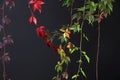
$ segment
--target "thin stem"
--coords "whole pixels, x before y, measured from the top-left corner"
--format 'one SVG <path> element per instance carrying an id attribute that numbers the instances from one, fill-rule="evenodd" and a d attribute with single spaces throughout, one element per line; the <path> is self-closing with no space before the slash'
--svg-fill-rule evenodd
<path id="1" fill-rule="evenodd" d="M 82 45 L 83 39 L 82 41 L 83 37 L 83 34 L 82 36 L 83 31 L 83 27 L 84 21 L 82 21 L 81 26 L 80 39 L 80 58 L 78 59 L 82 60 L 82 52 L 81 54 L 82 49 Z M 78 67 L 77 75 L 79 75 L 80 70 L 79 70 L 81 66 L 82 62 L 80 60 Z M 77 80 L 77 77 L 74 79 Z"/>
<path id="2" fill-rule="evenodd" d="M 96 80 L 98 80 L 99 79 L 98 74 L 98 67 L 99 61 L 99 57 L 100 51 L 99 53 L 100 45 L 100 23 L 98 23 L 98 38 L 97 49 L 96 62 Z"/>
<path id="3" fill-rule="evenodd" d="M 30 4 L 28 4 L 28 7 L 32 16 L 35 16 L 33 11 L 32 10 Z M 37 22 L 36 26 L 39 26 Z"/>
<path id="4" fill-rule="evenodd" d="M 32 10 L 29 4 L 28 3 L 28 7 L 30 11 L 31 15 L 34 15 Z"/>
<path id="5" fill-rule="evenodd" d="M 5 64 L 4 60 L 2 60 L 2 64 L 3 70 L 3 80 L 6 80 L 6 71 Z"/>
<path id="6" fill-rule="evenodd" d="M 3 59 L 2 58 L 2 62 L 3 72 L 3 80 L 6 80 L 6 71 L 4 59 Z M 2 15 L 2 19 L 6 18 L 5 17 L 5 2 L 3 0 L 3 4 L 2 8 L 3 10 Z M 4 22 L 2 22 L 3 30 L 3 36 L 6 36 L 4 26 Z M 3 58 L 4 58 L 5 52 L 6 54 L 6 49 L 4 45 L 3 54 Z"/>
<path id="7" fill-rule="evenodd" d="M 98 20 L 98 36 L 97 40 L 98 38 L 97 43 L 97 48 L 96 61 L 96 80 L 99 80 L 99 70 L 98 72 L 99 65 L 98 67 L 99 63 L 99 58 L 100 50 L 99 52 L 100 46 L 100 24 L 101 20 L 100 23 Z M 101 16 L 100 13 L 99 9 L 98 11 L 98 15 Z M 99 3 L 99 0 L 98 1 Z"/>
<path id="8" fill-rule="evenodd" d="M 83 13 L 83 18 L 81 24 L 80 28 L 81 26 L 80 36 L 80 46 L 79 44 L 80 48 L 79 46 L 80 50 L 80 55 L 79 60 L 81 60 L 79 63 L 78 68 L 77 75 L 79 75 L 80 69 L 82 64 L 82 52 L 81 54 L 82 49 L 83 37 L 83 28 L 84 22 L 85 10 Z M 84 6 L 85 8 L 85 4 L 86 0 L 84 0 Z M 77 77 L 74 79 L 77 80 Z"/>
<path id="9" fill-rule="evenodd" d="M 73 2 L 70 7 L 70 17 L 71 15 L 70 20 L 70 27 L 72 25 L 73 21 L 72 22 L 72 17 L 73 9 L 72 11 L 73 6 Z"/>

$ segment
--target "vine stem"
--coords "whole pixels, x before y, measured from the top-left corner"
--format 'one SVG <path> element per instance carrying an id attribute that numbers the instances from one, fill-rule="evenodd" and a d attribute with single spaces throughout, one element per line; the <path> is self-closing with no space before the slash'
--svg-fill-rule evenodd
<path id="1" fill-rule="evenodd" d="M 70 17 L 71 15 L 70 20 L 70 27 L 73 23 L 72 18 L 73 9 L 72 11 L 73 4 L 73 2 L 70 7 Z"/>
<path id="2" fill-rule="evenodd" d="M 99 80 L 99 72 L 98 67 L 99 69 L 99 59 L 100 49 L 99 51 L 100 47 L 100 34 L 101 30 L 100 29 L 100 22 L 102 21 L 98 21 L 98 33 L 97 37 L 98 35 L 97 42 L 97 48 L 96 61 L 96 80 Z M 99 17 L 101 16 L 99 9 L 98 12 Z M 99 3 L 99 0 L 98 1 Z M 98 19 L 99 19 L 99 18 L 98 18 Z"/>
<path id="3" fill-rule="evenodd" d="M 28 7 L 30 11 L 31 15 L 35 16 L 34 15 L 34 14 L 32 10 L 31 9 L 30 5 L 28 3 Z"/>
<path id="4" fill-rule="evenodd" d="M 81 26 L 80 39 L 80 58 L 78 59 L 82 60 L 82 52 L 81 54 L 82 48 L 82 38 L 83 40 L 82 36 L 83 38 L 82 32 L 83 34 L 83 27 L 84 21 L 82 21 Z M 77 75 L 79 75 L 80 70 L 79 69 L 81 66 L 82 62 L 80 60 L 78 67 Z M 77 77 L 74 79 L 77 80 Z"/>
<path id="5" fill-rule="evenodd" d="M 5 66 L 5 62 L 2 60 L 3 72 L 3 80 L 6 80 L 6 71 Z"/>
<path id="6" fill-rule="evenodd" d="M 6 80 L 6 72 L 5 63 L 4 59 L 2 59 L 2 63 L 3 71 L 2 76 L 3 74 L 3 80 Z M 2 15 L 2 19 L 6 18 L 5 17 L 5 9 L 4 11 L 5 7 L 5 1 L 3 1 L 2 11 L 3 9 Z M 4 22 L 2 22 L 3 30 L 3 36 L 6 36 L 4 26 Z M 3 54 L 2 58 L 4 58 L 6 51 L 5 45 L 3 49 Z"/>
<path id="7" fill-rule="evenodd" d="M 97 49 L 96 62 L 96 80 L 99 80 L 98 73 L 98 67 L 99 61 L 99 57 L 100 51 L 99 53 L 100 45 L 100 23 L 98 23 L 98 38 Z"/>
<path id="8" fill-rule="evenodd" d="M 28 7 L 30 12 L 32 16 L 35 16 L 34 13 L 31 8 L 30 4 L 28 4 Z M 39 26 L 37 22 L 36 26 Z"/>
<path id="9" fill-rule="evenodd" d="M 79 75 L 81 64 L 82 66 L 82 52 L 81 54 L 82 48 L 83 36 L 83 28 L 84 22 L 85 10 L 83 13 L 83 19 L 81 23 L 81 27 L 80 25 L 81 29 L 80 34 L 80 46 L 79 44 L 80 52 L 80 58 L 79 56 L 80 61 L 78 67 L 77 75 Z M 84 6 L 85 8 L 85 4 L 86 0 L 84 0 Z M 77 77 L 74 79 L 77 80 Z"/>

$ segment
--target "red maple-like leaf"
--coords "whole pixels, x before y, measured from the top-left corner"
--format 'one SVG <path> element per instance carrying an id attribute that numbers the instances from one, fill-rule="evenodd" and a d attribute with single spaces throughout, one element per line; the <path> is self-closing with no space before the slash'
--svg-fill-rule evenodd
<path id="1" fill-rule="evenodd" d="M 53 47 L 53 43 L 49 40 L 45 40 L 45 43 L 47 46 L 52 48 Z"/>
<path id="2" fill-rule="evenodd" d="M 37 25 L 37 21 L 36 17 L 32 15 L 32 16 L 29 17 L 29 21 L 31 25 L 32 21 L 35 25 Z"/>
<path id="3" fill-rule="evenodd" d="M 53 48 L 55 52 L 58 52 L 59 46 L 57 46 L 53 45 Z"/>
<path id="4" fill-rule="evenodd" d="M 44 30 L 45 26 L 41 26 L 37 28 L 36 29 L 37 36 L 41 37 L 44 42 L 47 46 L 51 48 L 56 52 L 58 52 L 58 49 L 59 47 L 53 44 L 51 40 L 49 39 L 50 37 L 50 35 Z"/>
<path id="5" fill-rule="evenodd" d="M 32 5 L 32 10 L 35 12 L 37 9 L 41 14 L 42 8 L 41 6 L 45 3 L 41 0 L 30 0 L 28 4 Z"/>
<path id="6" fill-rule="evenodd" d="M 42 39 L 47 40 L 47 39 L 49 36 L 49 34 L 43 29 L 46 27 L 43 26 L 41 26 L 37 28 L 36 29 L 37 36 L 41 37 Z"/>

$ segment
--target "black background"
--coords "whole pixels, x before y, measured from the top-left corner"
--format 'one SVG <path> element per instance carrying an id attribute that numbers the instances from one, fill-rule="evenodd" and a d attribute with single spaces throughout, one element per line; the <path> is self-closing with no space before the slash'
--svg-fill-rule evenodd
<path id="1" fill-rule="evenodd" d="M 8 32 L 13 38 L 15 43 L 14 44 L 10 49 L 9 51 L 11 55 L 12 59 L 11 63 L 7 66 L 8 71 L 7 69 L 9 75 L 11 75 L 13 80 L 51 80 L 51 79 L 55 73 L 54 68 L 56 62 L 59 58 L 59 56 L 52 50 L 45 46 L 41 39 L 36 36 L 35 28 L 37 28 L 33 25 L 28 24 L 28 19 L 30 15 L 30 14 L 27 3 L 29 2 L 26 0 L 15 0 L 16 5 L 14 9 L 9 12 L 9 15 L 12 20 L 12 22 L 9 27 L 7 27 Z M 100 80 L 120 80 L 120 53 L 120 46 L 119 48 L 120 42 L 119 43 L 120 33 L 120 29 L 119 31 L 120 23 L 120 7 L 119 9 L 120 1 L 116 0 L 114 4 L 114 8 L 112 14 L 106 19 L 102 22 L 101 27 L 101 42 L 100 53 L 99 72 L 99 76 Z M 44 0 L 46 4 L 43 7 L 43 11 L 40 15 L 36 13 L 39 18 L 39 21 L 40 25 L 44 25 L 48 29 L 52 31 L 52 30 L 60 28 L 60 25 L 66 24 L 68 22 L 67 19 L 69 19 L 68 14 L 68 10 L 67 12 L 65 8 L 61 7 L 59 0 Z M 80 80 L 95 80 L 95 67 L 96 49 L 97 39 L 96 35 L 97 33 L 97 28 L 95 27 L 88 28 L 89 31 L 88 31 L 90 42 L 86 43 L 90 45 L 87 46 L 89 51 L 88 55 L 89 55 L 91 59 L 91 63 L 87 65 L 86 69 L 87 79 L 84 78 Z M 71 73 L 74 67 L 70 67 Z M 75 39 L 79 40 L 74 37 Z"/>

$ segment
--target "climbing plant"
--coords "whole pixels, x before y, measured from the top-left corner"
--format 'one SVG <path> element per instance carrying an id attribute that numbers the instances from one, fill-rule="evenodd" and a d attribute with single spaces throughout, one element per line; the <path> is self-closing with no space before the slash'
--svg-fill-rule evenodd
<path id="1" fill-rule="evenodd" d="M 56 52 L 59 56 L 59 62 L 58 60 L 55 66 L 55 70 L 57 74 L 53 77 L 53 80 L 64 80 L 62 79 L 71 80 L 77 80 L 81 77 L 79 76 L 82 75 L 86 78 L 87 78 L 87 76 L 84 70 L 85 68 L 84 66 L 83 68 L 83 63 L 85 63 L 84 58 L 86 61 L 86 62 L 90 63 L 90 59 L 89 55 L 90 53 L 86 51 L 83 47 L 84 43 L 84 41 L 89 41 L 89 39 L 86 34 L 85 27 L 86 24 L 88 27 L 93 26 L 97 26 L 93 24 L 96 23 L 97 23 L 98 33 L 98 44 L 96 50 L 97 48 L 96 67 L 96 80 L 98 80 L 98 64 L 99 56 L 100 38 L 100 29 L 101 25 L 100 25 L 104 18 L 107 18 L 108 14 L 109 16 L 113 9 L 113 0 L 61 0 L 62 4 L 61 6 L 67 8 L 69 12 L 69 15 L 70 19 L 68 24 L 65 24 L 61 25 L 60 29 L 53 32 L 47 31 L 45 27 L 45 26 L 38 24 L 38 19 L 37 21 L 38 16 L 36 16 L 36 12 L 42 13 L 42 5 L 46 4 L 45 3 L 44 1 L 40 0 L 29 0 L 28 4 L 29 10 L 30 8 L 31 15 L 29 18 L 29 22 L 30 24 L 34 24 L 36 27 L 36 32 L 39 38 L 40 36 L 41 38 L 45 44 Z M 71 65 L 71 61 L 73 61 L 73 59 L 75 59 L 76 61 L 75 63 L 79 65 L 74 67 L 78 70 L 73 72 L 72 76 L 69 76 L 69 71 L 68 67 L 70 66 L 74 66 L 75 65 Z M 80 34 L 76 36 L 79 41 L 77 46 L 72 40 L 72 36 L 70 35 L 75 35 L 78 34 Z M 74 57 L 73 54 L 78 54 L 79 59 L 76 60 L 76 59 L 71 57 Z M 55 44 L 54 41 L 60 42 L 58 43 L 60 44 Z M 91 28 L 92 30 L 92 27 Z"/>
<path id="2" fill-rule="evenodd" d="M 6 27 L 8 27 L 10 25 L 11 21 L 8 15 L 6 14 L 8 14 L 8 10 L 11 10 L 15 5 L 14 1 L 12 0 L 0 0 L 0 60 L 2 64 L 2 66 L 1 64 L 2 70 L 0 70 L 1 73 L 2 71 L 2 79 L 0 76 L 0 80 L 11 80 L 11 79 L 10 75 L 6 74 L 8 73 L 6 70 L 6 66 L 10 61 L 11 60 L 9 50 L 8 52 L 8 47 L 12 45 L 10 44 L 13 44 L 14 43 L 12 38 L 11 35 L 8 35 Z"/>

